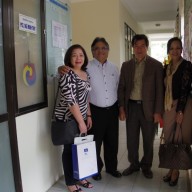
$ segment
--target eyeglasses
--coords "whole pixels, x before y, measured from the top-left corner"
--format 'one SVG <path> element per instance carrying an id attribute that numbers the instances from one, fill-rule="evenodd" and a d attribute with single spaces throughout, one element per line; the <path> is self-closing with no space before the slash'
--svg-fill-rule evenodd
<path id="1" fill-rule="evenodd" d="M 93 51 L 97 51 L 101 50 L 102 51 L 106 51 L 110 49 L 107 47 L 95 47 L 94 46 Z"/>

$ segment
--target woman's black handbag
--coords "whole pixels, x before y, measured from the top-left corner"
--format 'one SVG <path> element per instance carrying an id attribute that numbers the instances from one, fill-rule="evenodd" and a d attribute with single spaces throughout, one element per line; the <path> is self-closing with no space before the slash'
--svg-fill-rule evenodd
<path id="1" fill-rule="evenodd" d="M 74 142 L 74 138 L 78 136 L 79 136 L 80 133 L 78 125 L 75 119 L 76 118 L 74 118 L 69 121 L 63 122 L 65 121 L 59 120 L 58 121 L 55 117 L 54 112 L 59 95 L 59 85 L 58 85 L 56 97 L 54 105 L 54 108 L 52 116 L 51 129 L 51 136 L 52 142 L 55 146 L 56 145 L 73 144 Z M 79 100 L 79 95 L 78 84 L 76 81 L 77 96 L 77 100 Z"/>
<path id="2" fill-rule="evenodd" d="M 162 132 L 160 140 L 159 155 L 159 168 L 175 169 L 182 170 L 187 170 L 192 168 L 192 151 L 190 146 L 191 145 L 182 143 L 182 141 L 176 143 L 172 141 L 171 143 L 164 143 L 163 132 Z M 180 130 L 180 134 L 181 134 L 181 130 Z"/>
<path id="3" fill-rule="evenodd" d="M 74 118 L 74 120 L 68 121 L 66 122 L 62 121 L 52 120 L 51 127 L 51 138 L 54 145 L 60 145 L 69 144 L 73 144 L 74 142 L 74 138 L 78 136 L 79 136 L 79 128 L 77 123 Z"/>

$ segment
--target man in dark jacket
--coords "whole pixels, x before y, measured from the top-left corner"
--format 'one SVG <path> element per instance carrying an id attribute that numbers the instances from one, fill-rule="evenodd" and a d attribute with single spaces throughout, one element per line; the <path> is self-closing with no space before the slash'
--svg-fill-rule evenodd
<path id="1" fill-rule="evenodd" d="M 163 110 L 163 67 L 161 63 L 153 58 L 147 55 L 147 53 L 149 42 L 147 36 L 142 34 L 138 34 L 133 37 L 132 42 L 132 46 L 135 54 L 135 58 L 123 63 L 122 65 L 119 84 L 118 89 L 118 99 L 120 110 L 120 120 L 126 120 L 127 141 L 128 157 L 130 164 L 128 168 L 124 170 L 122 174 L 125 176 L 129 175 L 136 171 L 139 171 L 141 167 L 143 173 L 146 178 L 153 178 L 153 173 L 151 169 L 153 157 L 153 146 L 156 128 L 159 121 L 160 121 Z M 144 154 L 140 162 L 139 159 L 139 148 L 140 128 L 142 132 Z"/>

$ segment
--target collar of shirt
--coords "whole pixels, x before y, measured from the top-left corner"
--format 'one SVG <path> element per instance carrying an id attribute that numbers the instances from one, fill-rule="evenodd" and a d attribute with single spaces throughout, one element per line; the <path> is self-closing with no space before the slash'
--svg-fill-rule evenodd
<path id="1" fill-rule="evenodd" d="M 146 61 L 146 56 L 139 62 L 135 57 L 135 62 L 136 64 L 145 63 Z"/>
<path id="2" fill-rule="evenodd" d="M 99 62 L 96 58 L 93 58 L 94 62 L 94 63 L 98 65 L 98 67 L 102 66 L 107 65 L 108 61 L 106 60 L 103 64 Z"/>

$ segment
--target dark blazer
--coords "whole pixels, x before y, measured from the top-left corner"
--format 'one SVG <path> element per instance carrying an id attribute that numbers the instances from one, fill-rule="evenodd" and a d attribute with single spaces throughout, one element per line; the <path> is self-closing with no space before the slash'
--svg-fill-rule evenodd
<path id="1" fill-rule="evenodd" d="M 164 105 L 164 96 L 163 75 L 163 67 L 161 63 L 153 58 L 149 56 L 147 56 L 144 71 L 143 78 L 142 83 L 143 81 L 142 88 L 142 94 L 143 108 L 144 114 L 147 120 L 153 120 L 153 116 L 155 112 L 161 114 L 163 113 Z M 119 107 L 123 106 L 127 114 L 127 107 L 131 92 L 133 87 L 133 83 L 135 71 L 135 61 L 136 60 L 132 59 L 131 60 L 123 63 L 121 69 L 120 79 L 118 89 L 118 97 Z"/>

